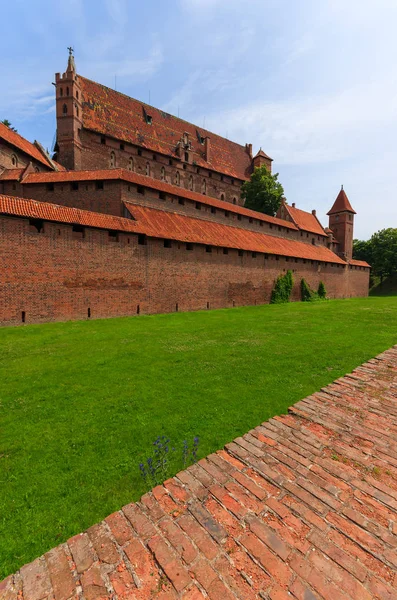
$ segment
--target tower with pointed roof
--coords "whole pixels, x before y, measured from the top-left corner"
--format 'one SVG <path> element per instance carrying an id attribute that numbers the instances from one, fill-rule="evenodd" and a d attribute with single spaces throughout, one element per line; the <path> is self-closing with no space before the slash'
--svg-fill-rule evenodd
<path id="1" fill-rule="evenodd" d="M 82 146 L 80 138 L 80 134 L 82 126 L 82 104 L 81 89 L 76 69 L 73 53 L 73 49 L 69 47 L 69 54 L 66 72 L 62 74 L 56 73 L 55 77 L 56 97 L 57 136 L 55 150 L 57 160 L 68 169 L 72 169 L 76 170 L 81 168 L 81 160 Z"/>
<path id="2" fill-rule="evenodd" d="M 353 252 L 353 242 L 354 220 L 354 216 L 356 213 L 352 207 L 342 185 L 339 193 L 332 207 L 328 213 L 329 219 L 329 227 L 332 231 L 336 240 L 339 242 L 339 248 L 338 253 L 346 260 L 351 260 Z"/>
<path id="3" fill-rule="evenodd" d="M 265 164 L 270 173 L 271 172 L 272 164 L 272 160 L 260 147 L 260 149 L 253 159 L 252 161 L 253 167 L 254 169 L 258 167 L 260 167 L 264 164 Z"/>

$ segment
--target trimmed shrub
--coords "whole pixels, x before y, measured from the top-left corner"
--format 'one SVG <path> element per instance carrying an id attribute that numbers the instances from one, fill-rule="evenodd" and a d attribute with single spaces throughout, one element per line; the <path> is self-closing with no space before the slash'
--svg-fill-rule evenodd
<path id="1" fill-rule="evenodd" d="M 304 278 L 302 278 L 301 281 L 301 300 L 305 302 L 309 302 L 314 300 L 315 298 L 315 294 L 310 288 L 308 284 Z"/>
<path id="2" fill-rule="evenodd" d="M 285 275 L 280 275 L 277 279 L 275 283 L 274 287 L 272 291 L 270 303 L 272 304 L 277 303 L 285 303 L 289 302 L 293 286 L 293 282 L 292 271 L 289 269 Z"/>
<path id="3" fill-rule="evenodd" d="M 318 287 L 317 295 L 318 294 L 319 299 L 326 299 L 326 289 L 324 284 L 321 280 Z"/>

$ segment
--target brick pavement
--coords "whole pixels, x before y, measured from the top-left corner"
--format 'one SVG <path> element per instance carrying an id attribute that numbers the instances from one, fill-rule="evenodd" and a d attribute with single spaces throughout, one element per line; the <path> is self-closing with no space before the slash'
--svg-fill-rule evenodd
<path id="1" fill-rule="evenodd" d="M 0 599 L 5 600 L 97 600 L 101 599 L 212 600 L 313 600 L 317 599 L 348 600 L 397 599 L 397 350 L 396 346 L 290 408 L 289 414 L 273 418 L 149 492 L 139 502 L 129 505 L 22 568 L 0 584 Z"/>

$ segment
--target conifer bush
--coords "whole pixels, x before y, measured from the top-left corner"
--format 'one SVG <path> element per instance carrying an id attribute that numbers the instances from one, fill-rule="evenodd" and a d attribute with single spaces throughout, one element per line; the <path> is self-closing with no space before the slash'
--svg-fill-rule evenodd
<path id="1" fill-rule="evenodd" d="M 324 284 L 321 280 L 318 287 L 317 295 L 318 294 L 319 299 L 326 299 L 326 289 Z"/>
<path id="2" fill-rule="evenodd" d="M 302 278 L 301 281 L 301 300 L 305 302 L 309 302 L 314 300 L 315 298 L 315 294 L 310 288 L 308 284 L 304 278 Z"/>
<path id="3" fill-rule="evenodd" d="M 285 303 L 289 302 L 293 286 L 293 282 L 292 271 L 289 269 L 285 275 L 280 275 L 277 279 L 275 283 L 274 287 L 272 291 L 270 303 L 273 304 L 281 303 Z"/>

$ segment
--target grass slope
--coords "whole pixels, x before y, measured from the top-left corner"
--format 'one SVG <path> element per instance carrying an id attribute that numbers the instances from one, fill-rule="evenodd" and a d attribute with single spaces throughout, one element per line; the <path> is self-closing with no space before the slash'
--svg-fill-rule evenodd
<path id="1" fill-rule="evenodd" d="M 380 283 L 380 277 L 375 278 L 375 282 L 369 293 L 372 296 L 397 296 L 397 275 L 393 275 L 388 277 L 384 279 L 382 283 Z"/>
<path id="2" fill-rule="evenodd" d="M 145 491 L 138 469 L 139 457 L 151 454 L 153 439 L 164 433 L 180 446 L 183 439 L 200 435 L 200 456 L 206 455 L 272 416 L 285 412 L 290 405 L 397 342 L 397 298 L 369 298 L 234 309 L 30 326 L 0 330 L 0 579 L 47 550 L 98 521 Z"/>

